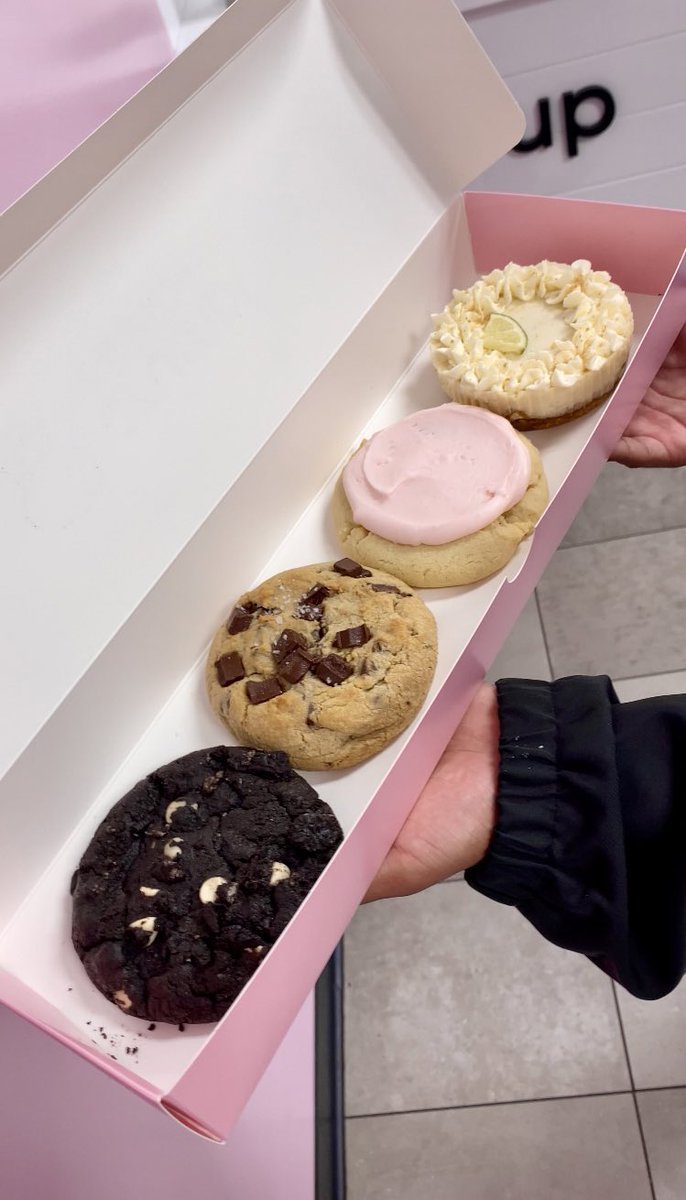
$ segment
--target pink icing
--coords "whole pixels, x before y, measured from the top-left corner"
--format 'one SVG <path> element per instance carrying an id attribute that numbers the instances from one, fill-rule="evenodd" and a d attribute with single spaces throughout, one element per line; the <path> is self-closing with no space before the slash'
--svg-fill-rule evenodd
<path id="1" fill-rule="evenodd" d="M 451 403 L 418 412 L 375 434 L 351 459 L 343 472 L 343 485 L 356 523 L 388 540 L 405 545 L 441 545 L 484 528 L 522 499 L 530 480 L 531 468 L 527 448 L 506 420 L 484 409 Z"/>

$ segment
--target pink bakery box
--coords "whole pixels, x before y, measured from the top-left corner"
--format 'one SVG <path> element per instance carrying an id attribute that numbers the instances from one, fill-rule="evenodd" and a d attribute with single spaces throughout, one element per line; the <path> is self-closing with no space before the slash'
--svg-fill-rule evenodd
<path id="1" fill-rule="evenodd" d="M 450 0 L 236 0 L 226 14 L 0 220 L 3 348 L 3 591 L 0 658 L 6 698 L 0 760 L 0 1000 L 186 1126 L 217 1141 L 226 1137 L 315 982 L 457 722 L 686 317 L 686 213 L 524 196 L 466 194 L 462 190 L 522 136 L 522 115 Z M 383 752 L 352 771 L 308 776 L 345 828 L 345 842 L 270 954 L 219 1025 L 177 1028 L 128 1019 L 91 986 L 70 944 L 69 879 L 101 816 L 139 777 L 180 754 L 228 739 L 205 701 L 201 671 L 210 637 L 240 591 L 279 569 L 340 556 L 326 516 L 331 489 L 344 458 L 361 436 L 415 409 L 444 402 L 426 352 L 431 317 L 457 287 L 510 260 L 533 262 L 545 257 L 567 261 L 585 256 L 630 292 L 636 319 L 635 345 L 623 379 L 604 407 L 566 427 L 535 434 L 550 485 L 551 501 L 535 532 L 504 571 L 476 586 L 424 593 L 439 625 L 439 660 L 430 696 L 411 728 Z"/>

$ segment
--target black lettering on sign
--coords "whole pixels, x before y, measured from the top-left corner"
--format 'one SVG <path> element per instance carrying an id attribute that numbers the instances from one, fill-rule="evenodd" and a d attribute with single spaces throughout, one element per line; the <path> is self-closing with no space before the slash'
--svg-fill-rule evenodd
<path id="1" fill-rule="evenodd" d="M 537 149 L 551 147 L 553 142 L 550 101 L 546 97 L 538 101 L 537 106 L 539 125 L 538 133 L 531 137 L 522 139 L 512 150 L 518 153 L 529 153 Z"/>
<path id="2" fill-rule="evenodd" d="M 616 105 L 612 94 L 604 87 L 597 85 L 590 85 L 575 92 L 569 91 L 563 94 L 564 117 L 568 155 L 575 158 L 579 152 L 579 139 L 584 138 L 593 138 L 604 132 L 613 122 L 616 112 Z M 600 101 L 601 108 L 600 115 L 590 124 L 581 125 L 577 115 L 579 107 L 590 99 Z"/>

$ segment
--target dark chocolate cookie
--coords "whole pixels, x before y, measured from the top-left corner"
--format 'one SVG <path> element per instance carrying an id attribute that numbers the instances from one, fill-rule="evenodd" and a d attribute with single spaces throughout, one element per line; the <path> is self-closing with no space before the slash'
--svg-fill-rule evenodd
<path id="1" fill-rule="evenodd" d="M 286 755 L 221 746 L 189 754 L 163 767 L 140 782 L 112 809 L 95 834 L 73 878 L 73 943 L 93 984 L 125 1013 L 150 1020 L 174 1023 L 213 1022 L 222 1016 L 267 953 L 343 839 L 335 815 L 304 779 L 291 770 Z"/>

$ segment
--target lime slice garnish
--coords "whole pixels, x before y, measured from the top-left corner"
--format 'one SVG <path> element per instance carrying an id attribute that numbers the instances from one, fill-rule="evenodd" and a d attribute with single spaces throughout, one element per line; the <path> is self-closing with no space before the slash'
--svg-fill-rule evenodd
<path id="1" fill-rule="evenodd" d="M 498 351 L 505 354 L 522 355 L 528 344 L 528 338 L 526 332 L 516 320 L 509 316 L 499 313 L 492 313 L 484 329 L 484 349 L 488 351 Z"/>

